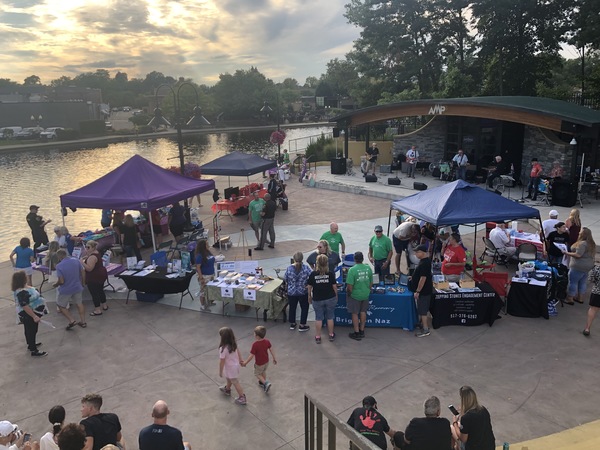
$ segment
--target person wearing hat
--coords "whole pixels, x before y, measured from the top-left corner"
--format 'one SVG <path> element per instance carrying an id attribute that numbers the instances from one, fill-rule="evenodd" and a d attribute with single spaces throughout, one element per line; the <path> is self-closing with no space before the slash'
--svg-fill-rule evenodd
<path id="1" fill-rule="evenodd" d="M 542 241 L 549 236 L 549 234 L 555 230 L 555 226 L 559 221 L 559 214 L 557 210 L 554 209 L 549 212 L 549 219 L 544 220 L 542 223 L 542 228 L 544 236 L 542 236 Z"/>
<path id="2" fill-rule="evenodd" d="M 417 312 L 420 317 L 421 323 L 417 326 L 421 330 L 415 335 L 418 337 L 425 337 L 430 335 L 430 330 L 428 324 L 428 314 L 433 287 L 432 278 L 432 266 L 427 247 L 424 245 L 420 245 L 415 248 L 415 254 L 420 261 L 409 280 L 408 288 L 414 293 L 414 297 L 417 305 Z"/>
<path id="3" fill-rule="evenodd" d="M 537 158 L 532 158 L 531 163 L 530 179 L 528 186 L 528 196 L 525 198 L 536 201 L 538 192 L 538 188 L 540 180 L 540 175 L 542 174 L 543 170 L 542 166 L 539 163 Z"/>
<path id="4" fill-rule="evenodd" d="M 4 420 L 0 422 L 0 450 L 16 450 L 21 449 L 26 447 L 23 445 L 24 435 L 18 432 L 18 426 L 13 424 L 8 421 Z M 31 448 L 31 444 L 26 442 L 27 448 Z"/>
<path id="5" fill-rule="evenodd" d="M 490 231 L 489 238 L 497 249 L 499 255 L 505 258 L 510 258 L 514 256 L 516 252 L 516 247 L 512 246 L 510 237 L 508 233 L 505 228 L 505 222 L 497 222 L 496 227 Z"/>
<path id="6" fill-rule="evenodd" d="M 369 260 L 374 266 L 374 273 L 378 273 L 380 281 L 384 280 L 385 276 L 390 274 L 390 265 L 393 254 L 393 249 L 391 239 L 383 234 L 383 229 L 381 225 L 377 225 L 374 230 L 375 234 L 371 239 L 369 243 Z"/>
<path id="7" fill-rule="evenodd" d="M 31 205 L 29 209 L 30 211 L 26 218 L 28 224 L 32 232 L 32 236 L 34 244 L 34 251 L 42 245 L 48 244 L 49 240 L 48 236 L 44 228 L 47 224 L 51 222 L 51 219 L 44 221 L 42 216 L 38 215 L 39 206 L 35 205 Z"/>
<path id="8" fill-rule="evenodd" d="M 379 154 L 379 150 L 376 142 L 373 142 L 366 152 L 367 163 L 365 175 L 368 175 L 369 171 L 372 170 L 372 174 L 375 175 L 375 170 L 376 166 L 377 158 Z"/>
<path id="9" fill-rule="evenodd" d="M 393 438 L 395 431 L 390 428 L 386 419 L 381 415 L 377 409 L 377 403 L 373 396 L 365 396 L 362 401 L 362 407 L 354 409 L 349 418 L 347 424 L 355 429 L 357 432 L 382 449 L 387 449 L 387 441 L 384 433 Z M 350 446 L 354 449 L 358 447 Z"/>
<path id="10" fill-rule="evenodd" d="M 346 302 L 348 311 L 352 318 L 353 332 L 349 333 L 349 337 L 355 340 L 361 340 L 364 336 L 364 332 L 366 324 L 367 311 L 369 307 L 369 298 L 373 281 L 373 273 L 370 266 L 363 263 L 364 257 L 362 252 L 354 252 L 354 259 L 355 265 L 351 267 L 348 271 L 346 282 Z"/>
<path id="11" fill-rule="evenodd" d="M 406 428 L 404 434 L 404 445 L 410 445 L 410 448 L 415 450 L 424 449 L 451 450 L 455 442 L 452 435 L 451 425 L 448 419 L 440 417 L 441 411 L 441 406 L 439 398 L 432 396 L 425 401 L 423 406 L 425 417 L 417 417 L 412 419 Z"/>

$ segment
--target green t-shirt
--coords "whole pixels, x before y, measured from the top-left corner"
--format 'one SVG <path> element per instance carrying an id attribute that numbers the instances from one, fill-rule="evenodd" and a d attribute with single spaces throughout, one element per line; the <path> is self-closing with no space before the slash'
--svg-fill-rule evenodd
<path id="1" fill-rule="evenodd" d="M 334 252 L 340 254 L 340 244 L 344 242 L 343 238 L 341 233 L 337 232 L 333 235 L 329 230 L 321 236 L 320 240 L 326 240 L 329 244 L 330 249 Z"/>
<path id="2" fill-rule="evenodd" d="M 370 266 L 363 263 L 357 264 L 351 267 L 348 271 L 346 283 L 353 286 L 351 296 L 354 300 L 363 301 L 368 300 L 371 291 L 371 287 L 373 280 L 373 272 Z"/>
<path id="3" fill-rule="evenodd" d="M 260 222 L 262 218 L 261 213 L 263 210 L 264 206 L 266 202 L 262 199 L 260 198 L 258 199 L 252 200 L 249 205 L 249 209 L 252 223 L 256 223 Z"/>
<path id="4" fill-rule="evenodd" d="M 388 236 L 383 235 L 378 239 L 377 236 L 373 236 L 369 244 L 369 248 L 372 249 L 372 253 L 374 260 L 378 260 L 387 259 L 389 253 L 392 249 L 392 243 Z"/>

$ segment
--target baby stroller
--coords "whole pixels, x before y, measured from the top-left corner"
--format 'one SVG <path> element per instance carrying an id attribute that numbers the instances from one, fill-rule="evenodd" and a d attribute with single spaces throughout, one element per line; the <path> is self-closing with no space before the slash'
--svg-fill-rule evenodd
<path id="1" fill-rule="evenodd" d="M 569 270 L 568 267 L 562 264 L 558 263 L 559 264 L 550 264 L 549 267 L 551 267 L 552 275 L 552 285 L 550 291 L 549 300 L 556 304 L 560 302 L 562 308 L 564 305 L 564 301 L 567 297 L 568 275 Z"/>

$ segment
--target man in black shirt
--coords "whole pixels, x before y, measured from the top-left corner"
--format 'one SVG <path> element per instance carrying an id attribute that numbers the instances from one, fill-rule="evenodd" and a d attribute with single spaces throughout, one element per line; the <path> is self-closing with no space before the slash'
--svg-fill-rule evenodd
<path id="1" fill-rule="evenodd" d="M 30 228 L 31 228 L 34 246 L 33 248 L 35 252 L 37 248 L 42 245 L 48 244 L 49 240 L 44 228 L 51 220 L 44 221 L 42 217 L 38 215 L 39 206 L 35 205 L 31 205 L 29 214 L 26 217 L 27 222 Z"/>
<path id="2" fill-rule="evenodd" d="M 261 214 L 263 219 L 261 230 L 261 237 L 259 245 L 253 250 L 264 250 L 264 246 L 266 242 L 266 237 L 268 231 L 269 234 L 270 244 L 267 246 L 270 248 L 274 248 L 275 240 L 274 218 L 277 207 L 277 205 L 270 194 L 265 194 L 264 199 L 266 203 Z"/>
<path id="3" fill-rule="evenodd" d="M 387 449 L 387 442 L 385 434 L 394 437 L 395 431 L 390 429 L 386 419 L 377 411 L 377 402 L 372 396 L 368 396 L 363 399 L 361 407 L 354 409 L 350 417 L 347 422 L 348 425 L 353 427 L 357 432 L 382 449 Z"/>
<path id="4" fill-rule="evenodd" d="M 409 289 L 414 293 L 414 297 L 417 304 L 417 311 L 422 323 L 418 326 L 422 329 L 417 333 L 417 337 L 424 337 L 430 335 L 430 330 L 428 326 L 428 314 L 433 287 L 432 280 L 432 268 L 427 246 L 423 245 L 418 245 L 415 250 L 415 254 L 420 260 L 413 274 L 409 279 Z"/>
<path id="5" fill-rule="evenodd" d="M 501 176 L 501 175 L 505 175 L 509 172 L 507 162 L 503 161 L 502 157 L 497 155 L 491 165 L 496 167 L 488 176 L 487 180 L 487 184 L 490 189 L 493 189 L 493 180 Z"/>
<path id="6" fill-rule="evenodd" d="M 379 154 L 379 150 L 376 143 L 374 141 L 371 146 L 367 149 L 366 154 L 367 162 L 366 173 L 367 175 L 371 169 L 374 176 L 375 175 L 375 171 L 377 160 Z"/>
<path id="7" fill-rule="evenodd" d="M 425 417 L 412 419 L 406 429 L 404 435 L 404 439 L 405 443 L 410 445 L 410 450 L 451 450 L 453 447 L 453 440 L 450 423 L 448 419 L 439 417 L 441 412 L 440 400 L 435 395 L 425 401 L 424 406 Z"/>
<path id="8" fill-rule="evenodd" d="M 191 446 L 187 442 L 183 442 L 181 431 L 176 428 L 167 425 L 167 417 L 170 412 L 165 401 L 159 400 L 153 405 L 152 416 L 154 420 L 153 424 L 142 429 L 139 434 L 139 450 L 191 450 Z"/>
<path id="9" fill-rule="evenodd" d="M 84 418 L 80 423 L 85 428 L 86 440 L 84 450 L 99 450 L 103 447 L 109 444 L 117 445 L 122 440 L 121 426 L 118 416 L 113 413 L 101 413 L 100 409 L 102 405 L 102 396 L 98 394 L 88 394 L 81 399 L 81 414 Z"/>

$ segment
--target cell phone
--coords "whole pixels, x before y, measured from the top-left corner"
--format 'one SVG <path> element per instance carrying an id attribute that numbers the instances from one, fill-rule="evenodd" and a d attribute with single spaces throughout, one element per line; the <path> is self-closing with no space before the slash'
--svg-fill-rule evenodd
<path id="1" fill-rule="evenodd" d="M 455 407 L 452 404 L 448 406 L 449 409 L 453 415 L 458 416 L 459 414 L 459 413 Z"/>
<path id="2" fill-rule="evenodd" d="M 293 258 L 290 258 L 290 264 L 294 265 L 293 264 L 295 263 Z"/>
<path id="3" fill-rule="evenodd" d="M 23 441 L 24 443 L 30 441 L 31 437 L 31 434 L 29 433 L 25 433 L 23 439 Z"/>

